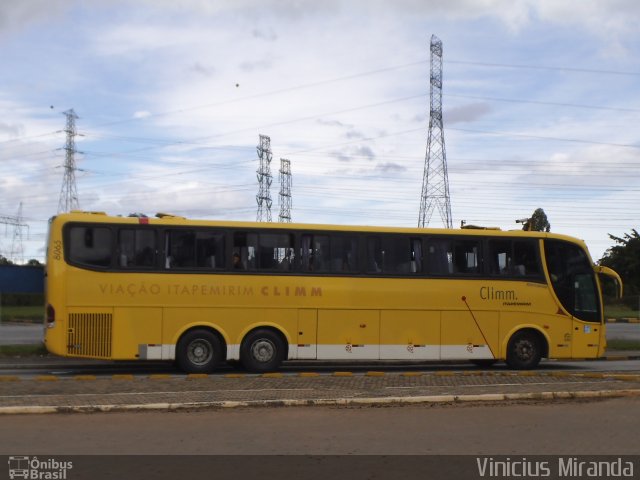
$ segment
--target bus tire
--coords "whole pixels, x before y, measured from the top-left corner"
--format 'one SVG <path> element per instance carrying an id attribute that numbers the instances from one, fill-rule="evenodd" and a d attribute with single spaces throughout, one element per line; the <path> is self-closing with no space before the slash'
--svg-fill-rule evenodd
<path id="1" fill-rule="evenodd" d="M 524 370 L 533 369 L 537 367 L 542 357 L 542 345 L 538 334 L 531 331 L 520 331 L 513 335 L 509 342 L 507 349 L 506 362 L 511 369 Z"/>
<path id="2" fill-rule="evenodd" d="M 278 369 L 285 357 L 285 344 L 280 334 L 268 329 L 258 329 L 249 333 L 242 342 L 240 353 L 241 363 L 247 371 L 260 373 L 274 371 Z"/>
<path id="3" fill-rule="evenodd" d="M 180 369 L 187 373 L 208 373 L 221 363 L 223 355 L 223 347 L 219 337 L 209 330 L 201 329 L 196 329 L 188 332 L 182 336 L 177 345 L 176 352 L 176 360 Z"/>

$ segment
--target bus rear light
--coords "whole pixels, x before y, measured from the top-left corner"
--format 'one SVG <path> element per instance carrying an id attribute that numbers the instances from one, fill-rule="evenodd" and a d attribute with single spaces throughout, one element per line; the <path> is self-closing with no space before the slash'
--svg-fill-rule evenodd
<path id="1" fill-rule="evenodd" d="M 49 328 L 53 328 L 55 325 L 55 311 L 54 307 L 50 304 L 48 304 L 46 308 L 46 326 Z"/>

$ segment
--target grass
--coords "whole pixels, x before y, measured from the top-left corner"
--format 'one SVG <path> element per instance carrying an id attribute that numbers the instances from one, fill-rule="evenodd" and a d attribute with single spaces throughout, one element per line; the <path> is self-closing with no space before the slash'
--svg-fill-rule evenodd
<path id="1" fill-rule="evenodd" d="M 605 314 L 605 318 L 614 318 L 618 319 L 623 318 L 640 318 L 640 314 L 639 310 L 631 308 L 625 305 L 620 303 L 610 304 L 605 304 L 604 310 Z"/>
<path id="2" fill-rule="evenodd" d="M 5 322 L 18 322 L 41 323 L 43 322 L 44 312 L 44 306 L 3 306 L 0 307 L 1 315 L 0 321 Z"/>
<path id="3" fill-rule="evenodd" d="M 636 350 L 640 351 L 640 341 L 636 340 L 615 339 L 607 340 L 607 350 Z"/>
<path id="4" fill-rule="evenodd" d="M 19 358 L 29 356 L 41 356 L 49 354 L 43 344 L 37 345 L 0 345 L 0 358 L 15 357 Z"/>

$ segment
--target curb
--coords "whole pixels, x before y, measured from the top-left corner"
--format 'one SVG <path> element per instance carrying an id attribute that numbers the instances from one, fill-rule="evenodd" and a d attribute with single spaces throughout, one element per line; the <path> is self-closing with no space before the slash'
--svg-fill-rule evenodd
<path id="1" fill-rule="evenodd" d="M 115 374 L 100 377 L 92 374 L 79 374 L 67 376 L 52 374 L 23 378 L 13 374 L 9 375 L 0 374 L 0 383 L 11 382 L 54 382 L 75 380 L 85 382 L 104 380 L 120 381 L 125 380 L 131 381 L 142 379 L 155 381 L 172 380 L 184 380 L 193 381 L 216 378 L 233 379 L 255 378 L 276 379 L 288 378 L 345 377 L 418 377 L 431 375 L 437 377 L 466 377 L 470 376 L 487 377 L 569 376 L 576 377 L 607 378 L 616 378 L 618 374 L 610 372 L 575 372 L 528 370 L 494 370 L 434 371 L 426 372 L 422 371 L 343 371 L 328 371 L 323 373 L 313 372 L 275 372 L 258 374 L 242 373 L 231 373 L 216 375 L 209 374 L 153 373 L 136 375 L 129 373 Z M 597 360 L 604 361 L 639 360 L 640 355 L 618 356 Z M 626 375 L 640 381 L 640 373 Z M 594 361 L 594 359 L 585 359 L 581 361 Z"/>
<path id="2" fill-rule="evenodd" d="M 444 371 L 427 372 L 417 371 L 401 371 L 395 372 L 373 371 L 360 372 L 340 371 L 321 373 L 313 372 L 281 373 L 277 372 L 258 374 L 225 374 L 220 376 L 207 374 L 149 374 L 137 376 L 130 374 L 116 374 L 100 378 L 107 380 L 127 380 L 132 381 L 137 379 L 156 380 L 186 380 L 190 381 L 215 378 L 235 379 L 246 378 L 263 378 L 270 379 L 293 378 L 344 377 L 348 378 L 355 377 L 419 377 L 431 375 L 437 377 L 466 377 L 470 376 L 483 377 L 501 377 L 560 376 L 598 378 L 604 379 L 609 378 L 618 378 L 620 374 L 608 372 L 592 372 L 536 371 L 524 370 L 526 371 L 464 371 L 460 372 Z M 66 377 L 54 375 L 40 375 L 32 378 L 22 379 L 15 375 L 0 375 L 0 382 L 19 382 L 23 381 L 48 382 L 67 381 L 72 380 L 90 382 L 99 380 L 96 375 L 77 375 Z M 622 375 L 640 381 L 640 373 Z"/>
<path id="3" fill-rule="evenodd" d="M 596 360 L 603 361 L 612 361 L 631 360 L 636 360 L 640 359 L 640 355 L 636 354 L 634 355 L 614 355 L 602 358 Z"/>
<path id="4" fill-rule="evenodd" d="M 595 399 L 640 397 L 640 389 L 625 390 L 578 391 L 496 394 L 459 395 L 445 395 L 402 397 L 313 399 L 296 399 L 245 401 L 229 401 L 186 403 L 161 403 L 139 404 L 106 405 L 54 406 L 20 406 L 0 407 L 0 415 L 17 414 L 83 413 L 131 412 L 146 411 L 177 411 L 195 409 L 222 409 L 256 407 L 291 407 L 314 406 L 373 406 L 396 405 L 440 404 L 507 401 L 540 400 Z"/>
<path id="5" fill-rule="evenodd" d="M 101 360 L 96 360 L 95 363 L 73 363 L 73 359 L 69 360 L 48 362 L 41 363 L 35 362 L 19 362 L 27 357 L 0 357 L 0 369 L 10 369 L 14 370 L 33 369 L 57 369 L 90 368 L 105 366 L 109 367 L 116 366 L 121 369 L 128 366 L 138 368 L 143 365 L 151 366 L 155 365 L 166 366 L 171 364 L 167 361 L 123 361 L 113 362 Z M 593 358 L 567 358 L 547 360 L 547 362 L 577 362 L 590 361 L 599 362 L 625 360 L 640 360 L 640 353 L 635 350 L 631 350 L 634 354 L 614 353 L 612 352 L 625 352 L 625 350 L 612 350 L 609 354 L 601 357 Z M 467 364 L 464 360 L 457 361 L 443 360 L 431 360 L 433 361 L 416 362 L 416 364 L 439 366 Z M 317 366 L 323 365 L 323 361 L 310 360 L 308 364 Z M 234 372 L 228 375 L 249 375 L 245 372 Z M 384 361 L 373 362 L 375 365 L 384 364 Z M 328 362 L 333 366 L 336 362 Z M 290 361 L 294 364 L 300 361 Z M 339 362 L 336 366 L 345 364 Z M 17 360 L 15 364 L 9 362 Z"/>

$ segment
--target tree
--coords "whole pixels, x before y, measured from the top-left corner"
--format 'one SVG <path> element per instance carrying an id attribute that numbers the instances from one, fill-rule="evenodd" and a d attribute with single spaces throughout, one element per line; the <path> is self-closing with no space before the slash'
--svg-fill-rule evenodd
<path id="1" fill-rule="evenodd" d="M 36 259 L 30 259 L 27 263 L 26 265 L 31 266 L 43 266 L 43 264 L 39 261 Z"/>
<path id="2" fill-rule="evenodd" d="M 531 217 L 524 222 L 523 226 L 523 230 L 528 231 L 533 231 L 550 232 L 550 224 L 544 211 L 542 208 L 537 208 L 533 213 Z"/>
<path id="3" fill-rule="evenodd" d="M 0 266 L 13 265 L 13 262 L 2 255 L 0 255 Z"/>
<path id="4" fill-rule="evenodd" d="M 622 238 L 609 234 L 609 237 L 617 244 L 607 250 L 599 263 L 604 266 L 610 267 L 619 273 L 622 278 L 626 294 L 636 295 L 640 293 L 640 235 L 637 230 L 633 229 L 631 234 L 625 234 Z"/>

